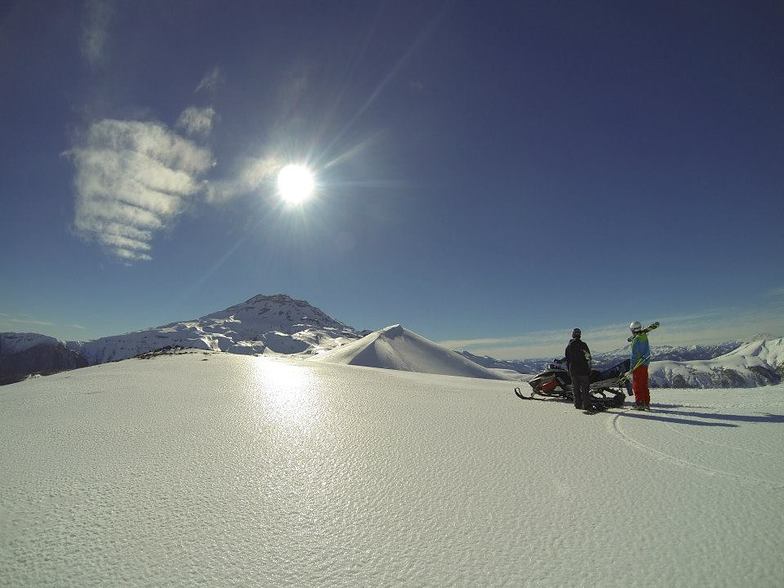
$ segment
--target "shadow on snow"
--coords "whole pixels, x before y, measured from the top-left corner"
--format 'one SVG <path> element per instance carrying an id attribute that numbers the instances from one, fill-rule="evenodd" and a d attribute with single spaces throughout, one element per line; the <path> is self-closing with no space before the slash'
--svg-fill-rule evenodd
<path id="1" fill-rule="evenodd" d="M 683 407 L 679 405 L 654 404 L 650 405 L 657 410 L 653 412 L 615 412 L 615 414 L 626 417 L 639 419 L 659 421 L 678 424 L 713 427 L 737 427 L 741 423 L 784 423 L 784 415 L 765 413 L 749 415 L 730 414 L 718 412 L 714 413 L 700 412 L 689 410 L 675 410 Z M 711 419 L 715 421 L 726 421 L 724 422 L 707 422 L 691 419 Z"/>

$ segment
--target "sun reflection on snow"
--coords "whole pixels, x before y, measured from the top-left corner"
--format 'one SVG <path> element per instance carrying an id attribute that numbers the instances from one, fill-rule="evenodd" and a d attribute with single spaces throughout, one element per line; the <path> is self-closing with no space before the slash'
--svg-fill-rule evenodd
<path id="1" fill-rule="evenodd" d="M 257 402 L 263 419 L 272 423 L 306 427 L 318 417 L 318 397 L 312 372 L 308 367 L 286 363 L 282 361 L 259 358 L 256 364 L 255 378 L 259 384 Z"/>

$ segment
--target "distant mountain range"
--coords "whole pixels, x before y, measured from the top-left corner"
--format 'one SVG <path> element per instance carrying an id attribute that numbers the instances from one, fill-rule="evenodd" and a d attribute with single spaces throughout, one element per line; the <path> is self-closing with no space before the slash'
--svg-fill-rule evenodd
<path id="1" fill-rule="evenodd" d="M 772 338 L 745 343 L 734 341 L 717 345 L 669 346 L 652 346 L 652 362 L 649 367 L 650 386 L 665 388 L 710 388 L 749 387 L 780 383 L 784 377 L 784 338 Z M 552 359 L 541 359 L 512 361 L 500 360 L 485 356 L 477 356 L 465 351 L 460 351 L 463 356 L 491 369 L 512 369 L 525 373 L 536 373 L 545 369 Z M 597 368 L 601 369 L 611 366 L 628 357 L 628 347 L 610 352 L 595 354 L 593 358 Z"/>
<path id="2" fill-rule="evenodd" d="M 269 296 L 259 295 L 226 309 L 192 320 L 173 323 L 150 329 L 88 341 L 64 341 L 34 333 L 0 333 L 0 384 L 12 383 L 34 374 L 46 374 L 149 354 L 165 348 L 193 348 L 207 351 L 246 354 L 282 354 L 316 358 L 325 361 L 391 369 L 474 377 L 522 379 L 516 376 L 541 372 L 552 359 L 506 360 L 449 350 L 398 325 L 375 331 L 359 331 L 332 318 L 316 307 L 283 294 Z M 751 343 L 729 342 L 718 345 L 660 346 L 651 348 L 654 360 L 649 368 L 651 385 L 661 387 L 745 387 L 779 383 L 784 375 L 784 339 L 769 338 Z M 611 352 L 594 354 L 596 367 L 608 367 L 629 356 L 626 347 Z"/>
<path id="3" fill-rule="evenodd" d="M 711 359 L 687 361 L 653 361 L 649 368 L 650 382 L 653 387 L 679 388 L 710 388 L 749 387 L 780 383 L 784 377 L 784 337 L 744 343 L 733 351 Z"/>
<path id="4" fill-rule="evenodd" d="M 744 343 L 740 341 L 730 341 L 716 345 L 666 346 L 652 346 L 652 355 L 656 360 L 679 361 L 706 360 L 718 357 L 736 349 Z M 547 364 L 551 363 L 554 358 L 544 358 L 513 360 L 501 360 L 486 356 L 478 356 L 466 351 L 457 351 L 463 356 L 487 368 L 510 369 L 526 374 L 538 373 L 546 368 Z M 605 369 L 630 356 L 629 346 L 608 352 L 593 353 L 593 361 L 597 369 Z"/>
<path id="5" fill-rule="evenodd" d="M 274 353 L 285 354 L 317 354 L 362 337 L 369 331 L 358 331 L 332 318 L 316 307 L 283 294 L 269 296 L 259 295 L 226 309 L 192 320 L 173 323 L 149 329 L 87 341 L 60 341 L 54 338 L 33 333 L 0 333 L 0 384 L 15 382 L 33 373 L 48 374 L 67 369 L 126 359 L 167 347 L 181 347 L 244 354 Z"/>

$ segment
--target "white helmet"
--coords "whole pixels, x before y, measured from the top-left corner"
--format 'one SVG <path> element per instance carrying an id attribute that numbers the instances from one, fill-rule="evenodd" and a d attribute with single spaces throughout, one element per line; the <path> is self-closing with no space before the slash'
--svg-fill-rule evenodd
<path id="1" fill-rule="evenodd" d="M 629 327 L 632 332 L 633 333 L 641 331 L 642 329 L 641 323 L 638 321 L 633 321 L 629 326 Z"/>

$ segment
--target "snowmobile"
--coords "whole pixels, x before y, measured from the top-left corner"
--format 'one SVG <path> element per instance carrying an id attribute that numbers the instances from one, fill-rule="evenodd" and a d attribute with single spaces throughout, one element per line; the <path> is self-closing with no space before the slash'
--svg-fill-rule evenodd
<path id="1" fill-rule="evenodd" d="M 590 385 L 589 390 L 594 409 L 600 410 L 623 407 L 626 393 L 631 395 L 631 388 L 628 376 L 631 361 L 627 359 L 605 370 L 592 370 L 590 376 Z M 573 401 L 573 390 L 570 376 L 564 365 L 564 360 L 553 360 L 544 371 L 538 374 L 528 382 L 532 389 L 532 393 L 527 397 L 519 387 L 515 387 L 515 393 L 519 398 L 527 400 L 554 400 Z"/>

